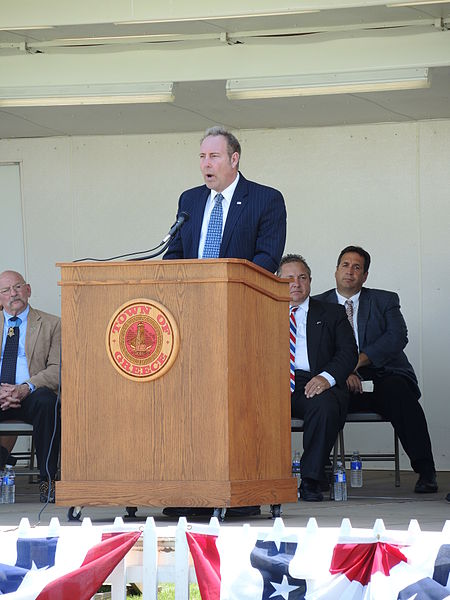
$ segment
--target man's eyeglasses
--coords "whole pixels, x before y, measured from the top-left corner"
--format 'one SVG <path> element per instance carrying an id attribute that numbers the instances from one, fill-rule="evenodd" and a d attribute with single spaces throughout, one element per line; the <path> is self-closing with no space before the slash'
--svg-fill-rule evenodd
<path id="1" fill-rule="evenodd" d="M 28 285 L 25 283 L 18 283 L 18 284 L 0 289 L 0 294 L 5 295 L 9 295 L 14 291 L 18 292 L 24 287 Z"/>

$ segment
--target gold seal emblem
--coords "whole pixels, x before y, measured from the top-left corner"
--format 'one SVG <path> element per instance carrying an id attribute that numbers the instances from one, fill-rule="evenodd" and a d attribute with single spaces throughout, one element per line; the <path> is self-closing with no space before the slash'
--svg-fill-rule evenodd
<path id="1" fill-rule="evenodd" d="M 106 344 L 108 356 L 116 370 L 123 376 L 136 381 L 148 381 L 160 377 L 170 369 L 177 355 L 179 346 L 179 333 L 175 320 L 167 308 L 155 301 L 146 299 L 134 299 L 122 305 L 115 313 L 109 322 L 106 334 Z"/>

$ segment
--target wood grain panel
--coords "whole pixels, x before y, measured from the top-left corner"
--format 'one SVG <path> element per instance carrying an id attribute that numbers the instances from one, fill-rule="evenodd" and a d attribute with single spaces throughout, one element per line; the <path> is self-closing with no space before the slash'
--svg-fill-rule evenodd
<path id="1" fill-rule="evenodd" d="M 219 494 L 223 507 L 230 504 L 234 481 L 283 481 L 290 480 L 290 417 L 288 423 L 285 398 L 288 394 L 288 352 L 287 286 L 277 278 L 246 261 L 228 260 L 61 264 L 62 328 L 62 480 L 59 487 L 66 501 L 73 505 L 83 485 L 94 494 L 90 502 L 84 495 L 83 504 L 98 503 L 98 493 L 93 489 L 102 482 L 103 504 L 119 502 L 114 487 L 117 481 L 141 482 L 142 490 L 167 483 L 163 504 L 174 505 L 185 482 L 199 482 L 191 504 L 201 506 L 207 496 L 203 488 L 226 480 L 229 488 Z M 105 337 L 109 320 L 119 306 L 136 298 L 147 298 L 162 303 L 172 313 L 180 330 L 180 351 L 171 369 L 159 379 L 145 382 L 128 380 L 114 369 L 105 351 Z M 145 491 L 144 497 L 153 505 L 152 496 Z M 250 387 L 248 375 L 257 383 Z"/>
<path id="2" fill-rule="evenodd" d="M 106 506 L 110 505 L 127 506 L 154 506 L 219 507 L 242 506 L 262 504 L 274 504 L 297 501 L 296 479 L 291 479 L 248 481 L 178 481 L 174 482 L 160 481 L 145 482 L 141 481 L 130 481 L 125 485 L 119 481 L 74 482 L 56 481 L 56 505 L 86 506 L 91 505 Z"/>

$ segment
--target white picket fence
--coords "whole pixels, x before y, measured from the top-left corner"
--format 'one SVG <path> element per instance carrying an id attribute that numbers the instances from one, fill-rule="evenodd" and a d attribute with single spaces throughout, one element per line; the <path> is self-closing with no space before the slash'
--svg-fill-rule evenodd
<path id="1" fill-rule="evenodd" d="M 141 527 L 123 522 L 123 518 L 117 517 L 111 526 L 94 526 L 89 518 L 84 518 L 80 528 L 85 529 L 96 527 L 101 533 L 110 533 L 136 531 L 142 531 L 142 536 L 132 549 L 115 569 L 105 583 L 111 584 L 111 600 L 125 600 L 127 584 L 134 583 L 142 590 L 144 600 L 157 600 L 158 586 L 162 583 L 175 583 L 175 600 L 189 600 L 189 584 L 197 581 L 187 542 L 186 533 L 191 527 L 183 516 L 176 526 L 156 527 L 153 517 L 149 517 Z M 423 535 L 417 520 L 411 520 L 407 531 L 387 531 L 381 518 L 376 520 L 372 529 L 352 529 L 349 519 L 344 519 L 340 528 L 333 528 L 335 532 L 347 539 L 365 534 L 377 537 L 389 535 L 400 537 L 407 543 Z M 293 527 L 285 527 L 281 518 L 276 518 L 271 527 L 261 527 L 259 523 L 254 529 L 248 524 L 239 527 L 226 525 L 226 533 L 232 535 L 234 530 L 249 536 L 257 531 L 271 533 L 270 537 L 300 533 L 317 534 L 319 530 L 316 520 L 312 517 L 305 528 Z M 43 536 L 64 536 L 64 530 L 75 526 L 61 526 L 57 518 L 53 518 L 48 527 L 33 527 L 34 535 L 41 530 Z M 197 531 L 218 535 L 221 527 L 218 520 L 213 517 L 208 524 L 194 526 Z M 20 523 L 16 535 L 25 537 L 30 528 L 29 519 L 23 518 Z M 446 521 L 440 534 L 450 540 L 450 521 Z M 431 532 L 425 535 L 439 535 Z"/>
<path id="2" fill-rule="evenodd" d="M 113 571 L 105 583 L 111 585 L 111 600 L 126 600 L 127 583 L 135 583 L 142 591 L 144 600 L 157 600 L 158 585 L 162 583 L 175 583 L 175 600 L 189 600 L 189 584 L 197 581 L 190 556 L 185 531 L 189 527 L 185 518 L 180 518 L 177 526 L 156 527 L 153 517 L 147 518 L 146 523 L 140 527 L 135 524 L 125 524 L 121 517 L 117 517 L 112 526 L 101 526 L 93 525 L 90 518 L 84 518 L 80 528 L 85 529 L 94 527 L 104 533 L 119 533 L 133 531 L 142 531 L 141 537 L 132 549 Z M 32 529 L 34 536 L 51 537 L 64 536 L 64 530 L 74 526 L 61 525 L 57 517 L 51 519 L 49 526 L 31 527 L 28 518 L 22 518 L 16 532 L 19 537 L 27 537 L 27 533 Z M 219 524 L 217 519 L 213 518 L 209 526 L 211 531 L 218 531 Z"/>

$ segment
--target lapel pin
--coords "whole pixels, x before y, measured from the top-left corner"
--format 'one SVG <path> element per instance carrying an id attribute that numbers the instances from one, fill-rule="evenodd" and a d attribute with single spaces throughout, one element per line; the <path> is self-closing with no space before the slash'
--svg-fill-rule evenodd
<path id="1" fill-rule="evenodd" d="M 236 203 L 237 205 L 241 205 L 243 203 L 241 201 L 237 201 Z"/>
<path id="2" fill-rule="evenodd" d="M 321 321 L 317 321 L 316 324 L 316 325 L 320 325 L 322 322 Z"/>

